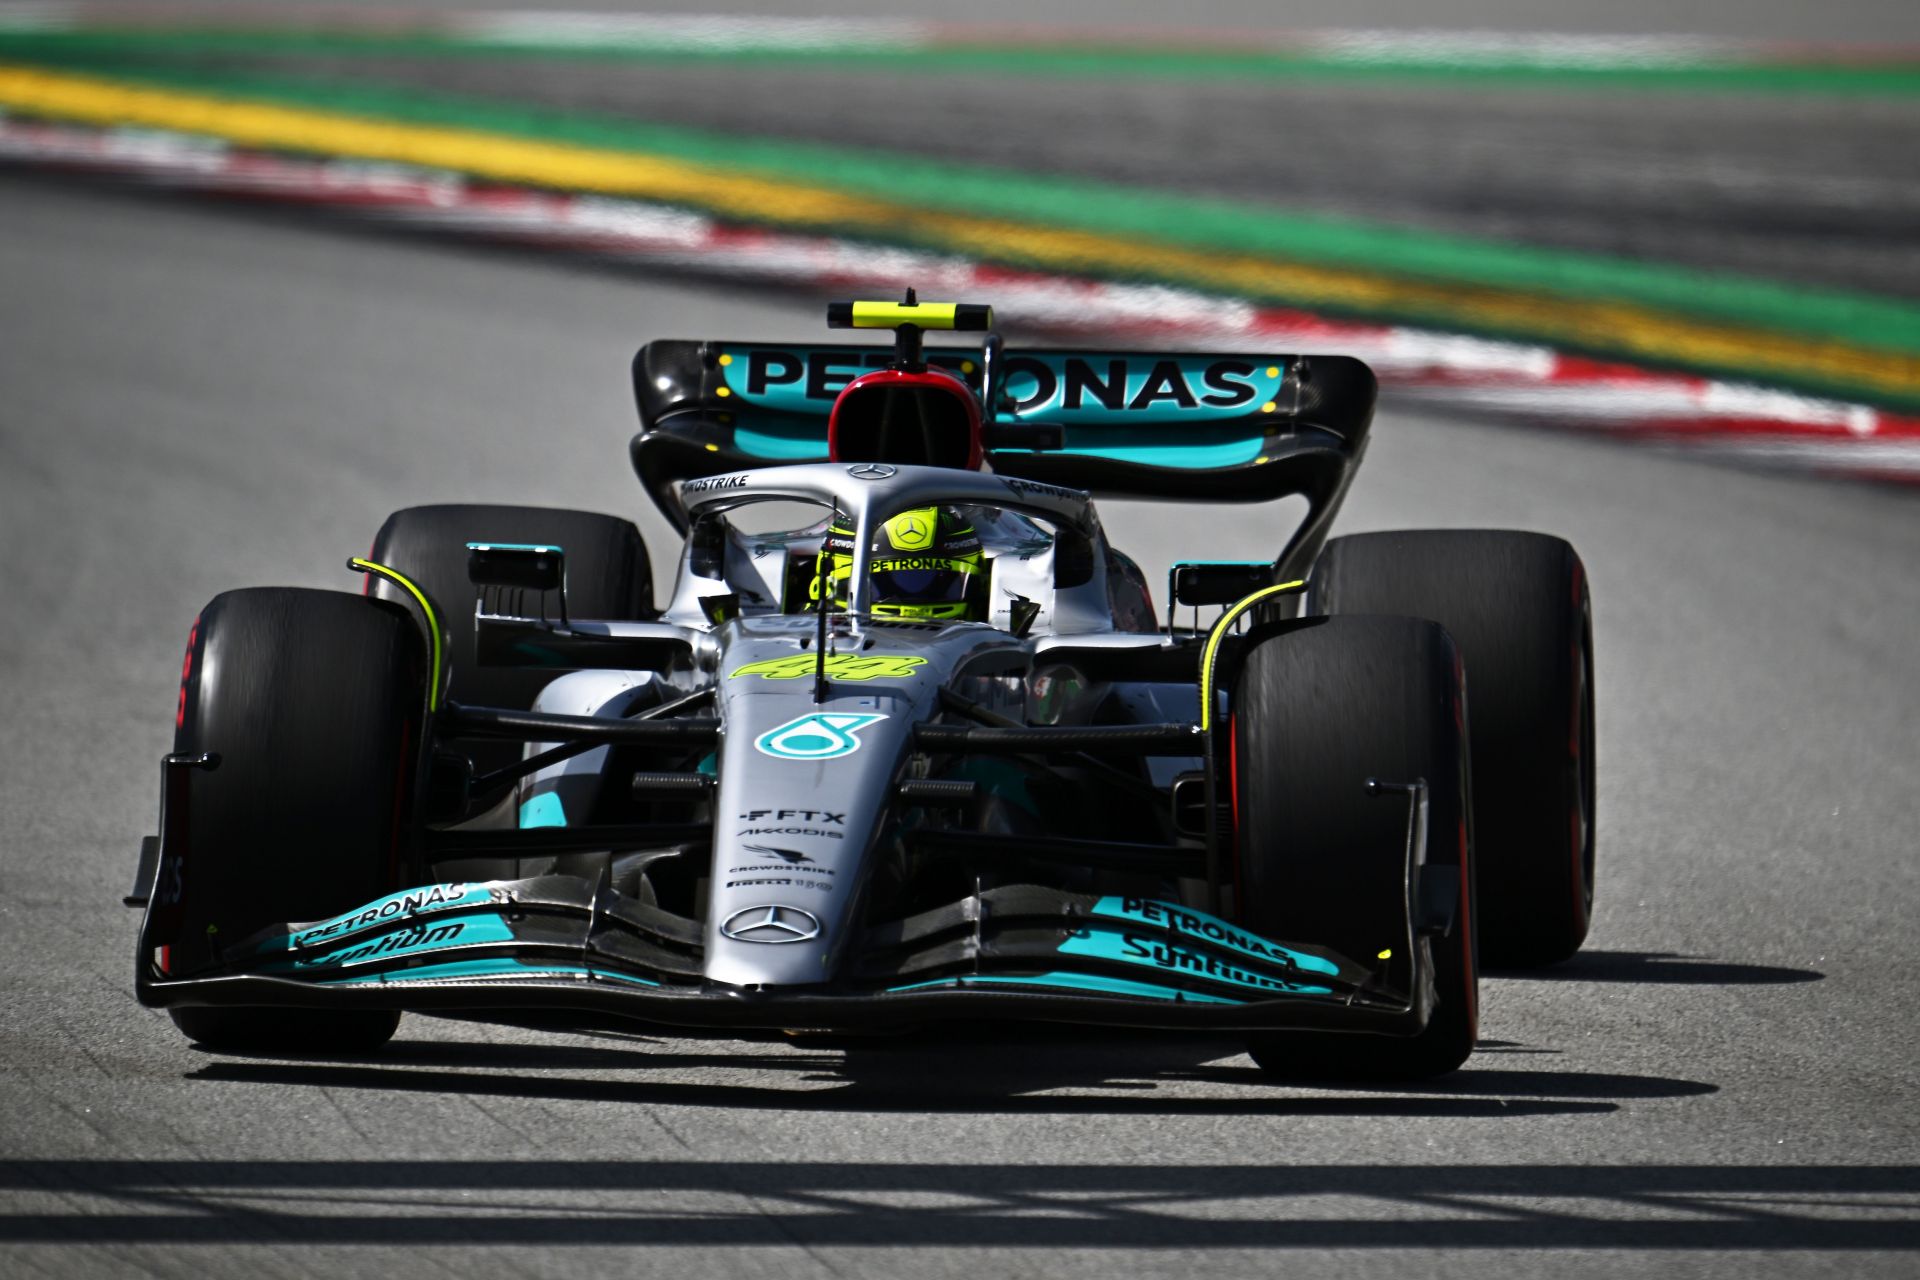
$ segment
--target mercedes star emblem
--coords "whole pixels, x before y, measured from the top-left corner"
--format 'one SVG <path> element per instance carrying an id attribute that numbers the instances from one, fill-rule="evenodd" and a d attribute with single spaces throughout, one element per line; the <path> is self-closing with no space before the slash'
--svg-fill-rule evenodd
<path id="1" fill-rule="evenodd" d="M 851 477 L 867 480 L 877 480 L 892 477 L 897 473 L 897 469 L 892 465 L 877 463 L 864 463 L 849 468 L 848 473 Z"/>
<path id="2" fill-rule="evenodd" d="M 820 935 L 822 927 L 818 919 L 808 912 L 798 908 L 781 905 L 767 905 L 747 908 L 733 913 L 722 923 L 720 931 L 725 937 L 742 942 L 774 944 L 792 943 L 814 939 Z"/>

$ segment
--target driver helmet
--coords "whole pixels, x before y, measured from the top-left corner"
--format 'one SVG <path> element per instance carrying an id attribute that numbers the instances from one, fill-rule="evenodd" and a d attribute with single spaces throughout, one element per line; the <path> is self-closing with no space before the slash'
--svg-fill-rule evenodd
<path id="1" fill-rule="evenodd" d="M 984 593 L 976 589 L 974 580 L 983 572 L 981 542 L 971 523 L 950 507 L 929 507 L 906 510 L 886 521 L 878 531 L 870 564 L 873 615 L 886 618 L 983 621 L 985 610 Z M 830 527 L 822 545 L 822 567 L 834 605 L 845 607 L 851 583 L 855 530 L 837 519 Z"/>

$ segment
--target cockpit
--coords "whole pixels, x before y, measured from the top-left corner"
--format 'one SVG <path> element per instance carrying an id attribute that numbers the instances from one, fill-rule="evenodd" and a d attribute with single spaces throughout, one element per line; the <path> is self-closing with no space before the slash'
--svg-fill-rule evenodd
<path id="1" fill-rule="evenodd" d="M 873 523 L 864 556 L 871 593 L 864 613 L 876 619 L 938 623 L 975 622 L 1021 632 L 1046 620 L 1054 592 L 1057 531 L 1047 522 L 1016 510 L 976 503 L 937 502 L 908 508 Z M 743 614 L 802 614 L 816 612 L 824 596 L 829 612 L 849 612 L 858 558 L 858 522 L 846 513 L 791 502 L 740 507 L 696 525 L 689 553 L 727 583 Z M 694 545 L 704 543 L 704 554 L 693 556 Z"/>

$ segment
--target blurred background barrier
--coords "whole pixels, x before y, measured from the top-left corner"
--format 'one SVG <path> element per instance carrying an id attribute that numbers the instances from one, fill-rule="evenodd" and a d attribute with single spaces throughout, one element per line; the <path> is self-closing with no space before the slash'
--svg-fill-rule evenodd
<path id="1" fill-rule="evenodd" d="M 1692 37 L 1014 27 L 919 20 L 354 9 L 329 13 L 44 5 L 0 10 L 0 158 L 105 170 L 201 190 L 327 204 L 443 231 L 503 238 L 663 267 L 822 288 L 928 286 L 992 293 L 1005 320 L 1030 331 L 1165 342 L 1345 350 L 1374 362 L 1391 394 L 1474 415 L 1595 428 L 1742 459 L 1894 480 L 1920 478 L 1920 177 L 1911 172 L 1920 111 L 1920 50 Z"/>

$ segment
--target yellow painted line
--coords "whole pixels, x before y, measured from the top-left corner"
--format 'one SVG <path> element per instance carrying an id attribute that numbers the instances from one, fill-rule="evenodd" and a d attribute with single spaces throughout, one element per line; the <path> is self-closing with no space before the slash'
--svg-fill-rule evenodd
<path id="1" fill-rule="evenodd" d="M 897 215 L 899 206 L 821 188 L 748 177 L 638 153 L 522 139 L 475 130 L 398 124 L 350 115 L 168 90 L 0 63 L 0 103 L 14 110 L 103 125 L 129 125 L 215 136 L 245 146 L 356 157 L 453 170 L 504 181 L 564 189 L 639 196 L 670 203 L 693 204 L 742 219 L 818 225 L 881 225 Z"/>
<path id="2" fill-rule="evenodd" d="M 1010 257 L 1043 263 L 1056 270 L 1098 274 L 1147 273 L 1234 295 L 1284 299 L 1289 305 L 1319 306 L 1513 335 L 1571 347 L 1606 350 L 1657 363 L 1740 368 L 1796 381 L 1817 378 L 1910 397 L 1920 396 L 1920 358 L 1754 328 L 1711 324 L 1629 303 L 1556 298 L 1467 285 L 1424 282 L 1247 255 L 1203 251 L 1063 229 L 988 222 L 919 210 L 903 227 L 945 247 L 1004 261 Z"/>
<path id="3" fill-rule="evenodd" d="M 0 63 L 0 105 L 16 111 L 107 126 L 128 125 L 215 136 L 245 146 L 396 162 L 461 172 L 503 182 L 625 196 L 688 206 L 743 221 L 875 235 L 1063 273 L 1171 279 L 1223 293 L 1509 335 L 1646 360 L 1852 385 L 1867 391 L 1920 399 L 1920 357 L 1747 327 L 1699 321 L 1629 303 L 1551 297 L 1501 289 L 1405 278 L 918 207 L 791 181 L 754 177 L 642 153 L 518 138 L 476 130 L 401 124 L 343 114 L 124 83 Z"/>

